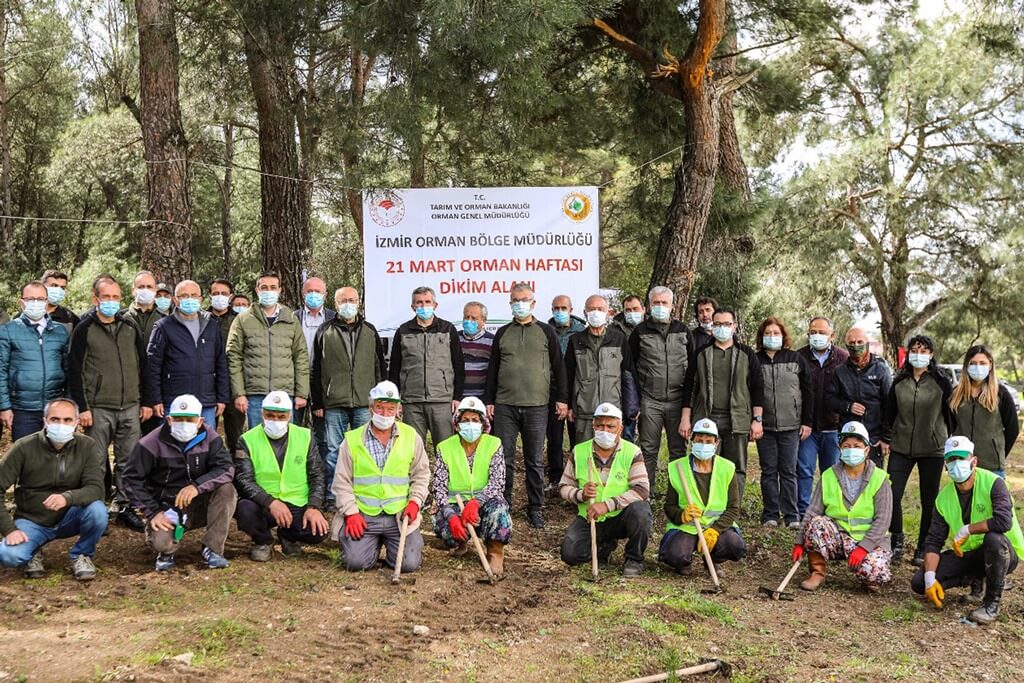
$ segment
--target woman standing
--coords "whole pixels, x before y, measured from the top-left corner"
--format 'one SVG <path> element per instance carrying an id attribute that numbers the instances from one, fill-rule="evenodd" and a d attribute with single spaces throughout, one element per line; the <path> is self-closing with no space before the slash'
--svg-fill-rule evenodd
<path id="1" fill-rule="evenodd" d="M 761 524 L 774 528 L 782 521 L 791 528 L 800 528 L 797 501 L 797 457 L 799 442 L 810 435 L 813 416 L 813 390 L 810 369 L 805 359 L 790 348 L 790 337 L 783 323 L 775 317 L 769 317 L 760 325 L 757 335 L 757 357 L 760 362 L 764 387 L 763 421 L 764 435 L 757 443 L 760 464 L 763 507 Z"/>
<path id="2" fill-rule="evenodd" d="M 949 407 L 952 386 L 948 379 L 938 371 L 934 356 L 934 342 L 926 335 L 916 335 L 909 340 L 907 359 L 895 378 L 886 402 L 884 419 L 886 436 L 882 439 L 890 446 L 889 465 L 888 469 L 893 491 L 893 513 L 889 531 L 892 536 L 893 562 L 898 561 L 904 552 L 902 498 L 910 475 L 916 465 L 918 469 L 921 506 L 921 523 L 912 563 L 917 567 L 923 563 L 923 543 L 929 529 L 943 469 L 943 446 L 952 429 L 952 413 Z"/>
<path id="3" fill-rule="evenodd" d="M 997 381 L 992 352 L 982 344 L 967 349 L 960 380 L 953 391 L 949 404 L 955 418 L 956 428 L 955 434 L 966 436 L 975 443 L 975 455 L 978 459 L 978 467 L 989 470 L 1005 479 L 1005 461 L 1019 433 L 1016 410 L 1013 398 L 1008 389 Z"/>

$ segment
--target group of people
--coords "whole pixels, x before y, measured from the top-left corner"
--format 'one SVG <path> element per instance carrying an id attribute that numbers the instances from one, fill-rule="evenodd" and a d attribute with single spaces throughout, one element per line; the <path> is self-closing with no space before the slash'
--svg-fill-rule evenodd
<path id="1" fill-rule="evenodd" d="M 280 303 L 281 278 L 271 271 L 259 275 L 251 301 L 222 278 L 211 282 L 207 309 L 201 285 L 188 279 L 169 288 L 144 270 L 134 278 L 127 308 L 115 278 L 103 274 L 92 283 L 92 307 L 80 317 L 61 306 L 68 280 L 63 273 L 50 271 L 22 288 L 19 316 L 0 327 L 0 421 L 15 441 L 0 465 L 0 491 L 15 486 L 15 515 L 0 509 L 0 563 L 42 576 L 41 546 L 55 538 L 78 537 L 70 552 L 75 578 L 93 578 L 95 546 L 107 528 L 107 499 L 118 523 L 144 533 L 159 572 L 170 569 L 185 530 L 204 528 L 202 558 L 212 568 L 227 567 L 223 549 L 232 518 L 252 540 L 251 560 L 270 560 L 275 527 L 282 554 L 299 554 L 303 543 L 339 541 L 347 568 L 364 571 L 380 562 L 413 572 L 422 558 L 421 509 L 430 504 L 434 535 L 455 552 L 461 552 L 475 529 L 494 575 L 503 574 L 503 548 L 510 541 L 517 440 L 522 439 L 529 526 L 543 529 L 545 493 L 553 490 L 579 510 L 564 536 L 560 555 L 568 565 L 591 561 L 591 521 L 601 562 L 624 540 L 624 576 L 639 576 L 654 523 L 651 505 L 663 437 L 667 442 L 666 526 L 656 558 L 683 574 L 706 546 L 713 563 L 742 559 L 747 551 L 738 523 L 746 481 L 748 442 L 755 440 L 761 465 L 762 525 L 796 529 L 793 562 L 808 558 L 807 591 L 822 585 L 827 560 L 844 559 L 870 591 L 887 582 L 904 550 L 901 501 L 911 470 L 919 470 L 922 511 L 913 587 L 941 606 L 944 587 L 971 585 L 979 622 L 996 618 L 1004 578 L 1024 552 L 1004 475 L 1006 457 L 1018 434 L 1013 399 L 996 378 L 993 355 L 982 345 L 966 351 L 962 380 L 954 387 L 937 367 L 933 340 L 916 335 L 895 378 L 885 361 L 869 351 L 866 331 L 852 327 L 839 348 L 831 320 L 818 316 L 809 321 L 806 346 L 796 349 L 785 323 L 771 316 L 759 324 L 753 348 L 738 340 L 739 316 L 708 297 L 696 299 L 694 329 L 673 317 L 675 295 L 665 286 L 623 300 L 617 315 L 606 296 L 591 295 L 578 318 L 568 295 L 554 297 L 548 323 L 535 318 L 535 292 L 524 282 L 510 288 L 511 322 L 490 332 L 486 305 L 465 303 L 460 325 L 440 318 L 435 291 L 422 286 L 411 293 L 412 316 L 391 338 L 389 360 L 377 329 L 361 315 L 358 290 L 342 286 L 328 308 L 326 284 L 314 276 L 305 281 L 296 311 Z M 944 469 L 955 482 L 939 491 Z"/>

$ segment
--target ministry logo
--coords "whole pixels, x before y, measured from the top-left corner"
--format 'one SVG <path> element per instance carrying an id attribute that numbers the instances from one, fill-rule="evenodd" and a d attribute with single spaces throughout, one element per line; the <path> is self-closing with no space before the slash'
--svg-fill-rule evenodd
<path id="1" fill-rule="evenodd" d="M 564 215 L 574 222 L 582 222 L 588 218 L 592 210 L 592 202 L 589 196 L 582 192 L 577 191 L 567 194 L 562 201 L 562 208 Z"/>
<path id="2" fill-rule="evenodd" d="M 400 195 L 392 190 L 374 191 L 370 196 L 370 217 L 373 222 L 382 227 L 392 227 L 401 222 L 405 214 L 405 205 Z"/>

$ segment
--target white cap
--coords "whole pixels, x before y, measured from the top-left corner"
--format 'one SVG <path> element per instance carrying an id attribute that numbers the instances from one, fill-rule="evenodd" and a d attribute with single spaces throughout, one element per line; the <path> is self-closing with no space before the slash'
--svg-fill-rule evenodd
<path id="1" fill-rule="evenodd" d="M 975 444 L 968 438 L 964 436 L 952 436 L 945 441 L 944 448 L 944 458 L 969 458 L 973 456 L 975 448 Z"/>
<path id="2" fill-rule="evenodd" d="M 871 445 L 871 440 L 868 431 L 862 423 L 858 421 L 849 421 L 843 425 L 839 433 L 840 440 L 841 439 L 847 436 L 854 436 L 859 438 L 866 444 Z"/>
<path id="3" fill-rule="evenodd" d="M 394 402 L 398 402 L 401 400 L 398 388 L 393 382 L 385 380 L 379 383 L 369 391 L 369 401 L 381 400 Z"/>
<path id="4" fill-rule="evenodd" d="M 174 417 L 199 417 L 202 413 L 202 404 L 194 395 L 187 394 L 176 397 L 171 403 L 168 415 Z"/>
<path id="5" fill-rule="evenodd" d="M 484 404 L 480 398 L 470 396 L 462 399 L 457 407 L 456 414 L 460 414 L 464 411 L 471 411 L 479 413 L 482 416 L 486 415 L 486 409 Z"/>
<path id="6" fill-rule="evenodd" d="M 281 412 L 291 412 L 293 405 L 291 399 L 286 392 L 279 390 L 271 392 L 264 397 L 262 404 L 262 410 Z"/>
<path id="7" fill-rule="evenodd" d="M 712 420 L 705 418 L 697 421 L 692 428 L 692 434 L 709 434 L 719 439 L 719 434 L 717 424 Z"/>
<path id="8" fill-rule="evenodd" d="M 601 417 L 611 417 L 622 421 L 623 415 L 620 409 L 612 403 L 605 402 L 598 405 L 594 413 L 594 418 Z"/>

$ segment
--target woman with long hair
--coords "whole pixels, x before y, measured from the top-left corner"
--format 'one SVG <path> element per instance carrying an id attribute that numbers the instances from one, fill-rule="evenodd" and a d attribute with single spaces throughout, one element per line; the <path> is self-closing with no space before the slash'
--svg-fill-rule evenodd
<path id="1" fill-rule="evenodd" d="M 992 352 L 985 345 L 976 345 L 969 348 L 964 357 L 962 373 L 959 381 L 952 393 L 949 404 L 956 421 L 955 434 L 968 437 L 975 445 L 974 453 L 978 460 L 978 467 L 989 470 L 1005 479 L 1006 458 L 1018 436 L 1019 430 L 1014 400 L 1008 389 L 997 380 Z"/>

